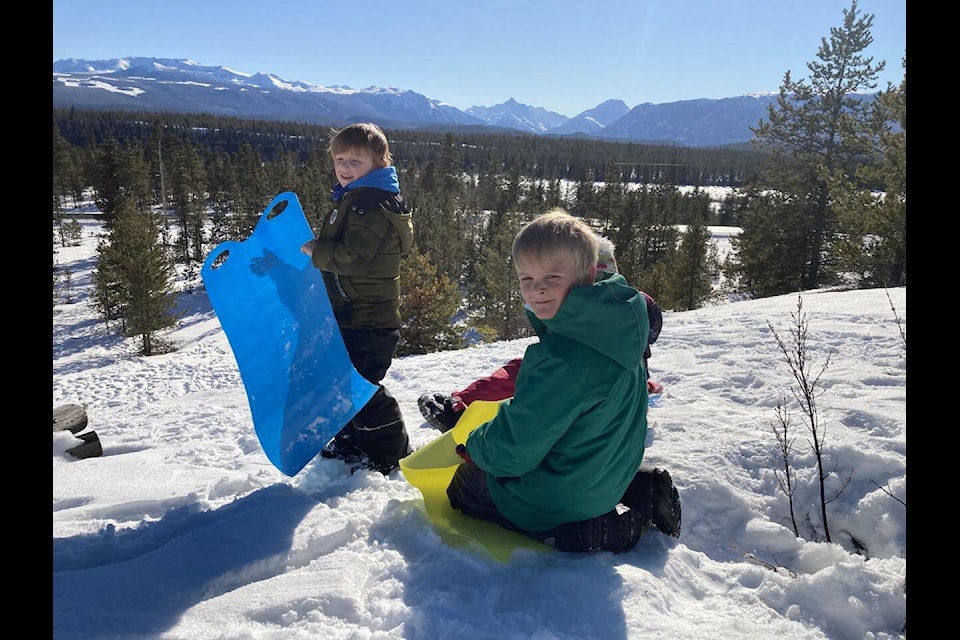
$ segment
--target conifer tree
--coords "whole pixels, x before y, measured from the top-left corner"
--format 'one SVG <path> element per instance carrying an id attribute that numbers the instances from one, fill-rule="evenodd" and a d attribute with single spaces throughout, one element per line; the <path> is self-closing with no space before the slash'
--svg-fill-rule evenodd
<path id="1" fill-rule="evenodd" d="M 510 170 L 503 187 L 499 192 L 496 208 L 497 213 L 503 214 L 518 207 L 521 201 L 523 177 L 518 166 L 514 166 Z"/>
<path id="2" fill-rule="evenodd" d="M 615 253 L 619 271 L 629 283 L 639 286 L 642 276 L 647 282 L 644 263 L 645 255 L 643 242 L 649 222 L 643 218 L 641 206 L 641 199 L 648 189 L 645 185 L 637 189 L 627 192 L 619 209 L 614 213 L 613 228 L 605 234 L 615 245 Z M 649 293 L 653 294 L 653 290 L 645 289 Z"/>
<path id="3" fill-rule="evenodd" d="M 491 210 L 496 208 L 500 191 L 500 181 L 502 170 L 502 161 L 498 152 L 494 151 L 490 158 L 489 162 L 481 168 L 478 176 L 476 192 L 477 196 L 477 209 L 482 210 Z"/>
<path id="4" fill-rule="evenodd" d="M 266 181 L 268 192 L 275 196 L 280 193 L 288 191 L 296 192 L 299 183 L 298 176 L 300 165 L 299 157 L 293 152 L 287 149 L 281 149 L 273 161 L 266 166 Z"/>
<path id="5" fill-rule="evenodd" d="M 233 209 L 232 195 L 237 192 L 236 181 L 236 174 L 232 156 L 225 154 L 216 154 L 205 165 L 208 182 L 207 191 L 209 195 L 212 218 L 209 231 L 209 241 L 213 246 L 230 239 L 239 240 L 244 238 L 234 238 L 230 236 L 230 219 Z"/>
<path id="6" fill-rule="evenodd" d="M 710 299 L 713 291 L 713 278 L 718 272 L 719 267 L 716 247 L 710 244 L 710 231 L 701 218 L 697 217 L 681 235 L 678 249 L 664 264 L 666 279 L 664 291 L 660 291 L 657 298 L 660 303 L 675 310 L 691 310 L 699 308 Z"/>
<path id="7" fill-rule="evenodd" d="M 154 204 L 159 206 L 162 214 L 161 218 L 166 233 L 168 226 L 167 211 L 168 199 L 170 188 L 164 155 L 165 151 L 169 155 L 170 151 L 175 145 L 176 139 L 167 133 L 167 124 L 161 116 L 154 120 L 152 129 L 146 145 L 145 152 L 148 159 L 149 172 L 152 188 L 154 194 L 152 199 Z M 168 243 L 168 239 L 165 232 L 163 242 Z"/>
<path id="8" fill-rule="evenodd" d="M 485 225 L 474 274 L 469 291 L 470 307 L 472 311 L 471 325 L 488 341 L 516 339 L 530 335 L 531 331 L 523 312 L 523 302 L 512 258 L 513 241 L 520 229 L 531 218 L 516 209 L 503 212 L 493 212 Z"/>
<path id="9" fill-rule="evenodd" d="M 265 168 L 260 152 L 245 140 L 240 146 L 235 162 L 237 181 L 235 185 L 236 190 L 232 198 L 234 205 L 231 220 L 230 237 L 240 240 L 249 237 L 274 194 L 269 194 Z"/>
<path id="10" fill-rule="evenodd" d="M 106 242 L 101 243 L 97 263 L 97 282 L 109 296 L 103 300 L 108 311 L 118 311 L 123 319 L 123 334 L 128 337 L 139 337 L 141 342 L 140 354 L 146 356 L 165 351 L 168 346 L 155 335 L 163 329 L 174 326 L 178 318 L 174 312 L 176 301 L 172 281 L 174 273 L 173 264 L 159 240 L 162 226 L 151 211 L 138 211 L 128 200 L 121 200 L 116 210 L 115 223 Z"/>
<path id="11" fill-rule="evenodd" d="M 108 326 L 112 320 L 121 320 L 121 333 L 125 331 L 123 323 L 123 283 L 119 265 L 119 259 L 109 241 L 109 232 L 102 232 L 98 240 L 97 247 L 96 269 L 92 273 L 93 290 L 92 299 L 93 306 L 98 312 Z"/>
<path id="12" fill-rule="evenodd" d="M 64 210 L 64 203 L 67 197 L 71 194 L 73 181 L 78 170 L 73 155 L 72 147 L 60 133 L 58 128 L 54 124 L 53 134 L 53 213 L 58 222 Z"/>
<path id="13" fill-rule="evenodd" d="M 329 214 L 334 204 L 331 197 L 331 193 L 336 180 L 329 154 L 323 149 L 315 148 L 310 150 L 303 166 L 298 172 L 295 191 L 308 221 L 314 229 L 319 229 L 323 216 Z M 401 180 L 401 185 L 405 185 L 405 181 Z"/>
<path id="14" fill-rule="evenodd" d="M 623 206 L 626 190 L 621 178 L 619 169 L 612 163 L 608 163 L 605 170 L 604 184 L 600 189 L 597 198 L 597 217 L 602 230 L 606 230 L 612 221 L 616 219 L 618 210 Z"/>
<path id="15" fill-rule="evenodd" d="M 751 128 L 755 135 L 754 144 L 771 152 L 773 159 L 767 185 L 786 193 L 789 187 L 804 186 L 805 191 L 791 193 L 789 204 L 800 217 L 799 221 L 809 241 L 802 273 L 797 273 L 802 289 L 812 289 L 831 282 L 833 273 L 823 269 L 825 260 L 833 260 L 832 247 L 836 231 L 836 212 L 831 204 L 839 197 L 830 188 L 850 183 L 846 178 L 854 173 L 856 166 L 871 149 L 873 140 L 877 134 L 870 117 L 870 103 L 859 95 L 875 88 L 877 75 L 885 68 L 885 62 L 873 63 L 873 58 L 863 56 L 862 52 L 874 41 L 871 32 L 874 16 L 870 14 L 860 15 L 856 0 L 852 0 L 841 27 L 830 28 L 830 38 L 823 38 L 817 54 L 818 61 L 807 63 L 810 79 L 793 80 L 789 70 L 785 73 L 776 104 L 769 107 L 768 119 Z M 796 180 L 793 174 L 806 173 L 806 180 Z M 799 202 L 805 203 L 798 211 L 795 206 Z M 790 233 L 783 229 L 779 235 Z"/>
<path id="16" fill-rule="evenodd" d="M 801 290 L 804 282 L 804 270 L 809 254 L 808 248 L 810 243 L 808 230 L 804 224 L 806 217 L 806 208 L 803 201 L 790 194 L 803 189 L 794 188 L 768 192 L 750 188 L 744 193 L 745 209 L 740 218 L 741 233 L 731 239 L 732 259 L 727 262 L 726 274 L 736 290 L 760 297 L 777 295 L 787 292 Z"/>
<path id="17" fill-rule="evenodd" d="M 563 208 L 569 210 L 570 206 L 566 201 L 561 181 L 558 177 L 550 182 L 548 187 L 545 192 L 544 199 L 544 206 L 545 210 L 557 208 Z"/>
<path id="18" fill-rule="evenodd" d="M 146 210 L 150 204 L 149 169 L 144 159 L 143 148 L 139 141 L 131 141 L 122 147 L 114 138 L 108 138 L 98 150 L 95 160 L 93 186 L 95 194 L 95 203 L 104 216 L 105 226 L 109 229 L 115 218 L 117 209 L 122 201 L 141 211 Z"/>
<path id="19" fill-rule="evenodd" d="M 397 355 L 421 354 L 462 347 L 463 336 L 452 322 L 461 305 L 461 295 L 456 283 L 432 264 L 427 255 L 414 251 L 401 261 L 401 291 L 400 310 L 402 321 L 401 337 L 397 350 Z"/>
<path id="20" fill-rule="evenodd" d="M 900 85 L 879 93 L 875 105 L 874 121 L 880 132 L 878 139 L 879 162 L 862 165 L 857 174 L 860 184 L 879 186 L 882 191 L 882 198 L 865 188 L 856 186 L 835 190 L 849 196 L 837 199 L 838 222 L 842 232 L 837 244 L 838 259 L 842 270 L 855 276 L 861 287 L 894 287 L 906 285 L 906 81 L 905 74 L 906 62 L 903 58 L 904 78 Z"/>
<path id="21" fill-rule="evenodd" d="M 205 244 L 207 216 L 207 180 L 202 161 L 195 147 L 188 143 L 182 143 L 175 148 L 169 163 L 169 179 L 173 208 L 178 224 L 179 231 L 175 243 L 177 260 L 186 263 L 189 268 L 192 263 L 202 263 L 205 257 Z"/>
<path id="22" fill-rule="evenodd" d="M 422 172 L 416 198 L 407 202 L 413 212 L 414 239 L 419 251 L 430 256 L 430 260 L 438 269 L 459 284 L 464 273 L 470 234 L 467 223 L 467 211 L 463 175 L 456 157 L 454 139 L 451 134 L 445 134 L 441 152 L 436 161 L 429 163 Z"/>

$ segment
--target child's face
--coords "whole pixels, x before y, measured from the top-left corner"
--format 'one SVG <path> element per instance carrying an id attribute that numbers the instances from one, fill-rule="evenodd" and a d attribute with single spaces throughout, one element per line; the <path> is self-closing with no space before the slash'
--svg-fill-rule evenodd
<path id="1" fill-rule="evenodd" d="M 374 169 L 374 162 L 372 152 L 361 149 L 349 149 L 337 154 L 333 156 L 336 176 L 341 186 L 345 187 L 350 183 L 362 177 Z"/>
<path id="2" fill-rule="evenodd" d="M 556 315 L 571 288 L 582 284 L 582 277 L 574 268 L 569 261 L 560 256 L 542 260 L 528 257 L 517 263 L 517 272 L 522 296 L 538 319 L 549 320 Z"/>

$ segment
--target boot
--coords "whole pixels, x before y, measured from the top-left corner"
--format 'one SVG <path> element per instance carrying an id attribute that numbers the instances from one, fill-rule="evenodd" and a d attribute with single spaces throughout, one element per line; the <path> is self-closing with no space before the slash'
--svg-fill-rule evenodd
<path id="1" fill-rule="evenodd" d="M 561 551 L 574 552 L 607 551 L 618 553 L 629 551 L 637 544 L 643 529 L 638 512 L 621 504 L 608 513 L 588 520 L 566 524 L 556 528 L 550 538 L 545 541 Z"/>
<path id="2" fill-rule="evenodd" d="M 652 511 L 653 523 L 656 528 L 668 536 L 679 538 L 681 529 L 681 505 L 678 491 L 673 485 L 670 475 L 666 470 L 655 469 L 653 473 L 652 494 Z"/>
<path id="3" fill-rule="evenodd" d="M 355 424 L 350 420 L 334 438 L 330 440 L 320 452 L 321 457 L 329 459 L 338 459 L 350 463 L 360 462 L 364 457 L 362 452 L 359 447 Z"/>
<path id="4" fill-rule="evenodd" d="M 356 427 L 357 442 L 365 459 L 359 467 L 378 471 L 386 475 L 399 466 L 399 460 L 411 452 L 409 439 L 398 402 L 381 386 L 353 421 Z"/>
<path id="5" fill-rule="evenodd" d="M 652 526 L 668 536 L 679 537 L 681 525 L 681 506 L 678 492 L 673 485 L 669 472 L 663 469 L 642 469 L 637 472 L 622 499 L 624 504 L 639 512 L 641 521 L 644 527 Z"/>
<path id="6" fill-rule="evenodd" d="M 453 406 L 458 403 L 454 398 L 440 394 L 422 395 L 418 397 L 418 406 L 423 416 L 429 424 L 444 433 L 452 429 L 457 423 L 463 411 L 457 411 Z"/>

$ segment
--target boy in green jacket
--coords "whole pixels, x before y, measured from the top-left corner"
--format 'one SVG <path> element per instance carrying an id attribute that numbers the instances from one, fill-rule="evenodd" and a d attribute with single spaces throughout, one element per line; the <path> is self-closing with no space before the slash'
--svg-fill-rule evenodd
<path id="1" fill-rule="evenodd" d="M 596 282 L 597 237 L 583 221 L 558 208 L 535 219 L 520 231 L 513 244 L 513 258 L 529 321 L 541 340 L 526 349 L 517 378 L 514 398 L 503 402 L 494 418 L 476 428 L 457 450 L 466 463 L 459 466 L 446 490 L 452 506 L 470 516 L 491 521 L 566 551 L 626 551 L 633 548 L 651 517 L 650 480 L 637 473 L 643 456 L 647 429 L 647 388 L 643 357 L 650 330 L 645 297 L 618 273 Z M 675 521 L 663 523 L 670 535 L 679 535 L 679 499 L 667 473 L 656 476 L 671 486 L 652 488 L 676 497 L 665 508 L 675 511 Z"/>

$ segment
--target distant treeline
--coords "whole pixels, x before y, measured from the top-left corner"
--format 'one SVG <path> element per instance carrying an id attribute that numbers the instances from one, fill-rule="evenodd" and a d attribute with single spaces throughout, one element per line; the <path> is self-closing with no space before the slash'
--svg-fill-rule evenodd
<path id="1" fill-rule="evenodd" d="M 732 150 L 653 146 L 520 135 L 387 130 L 403 193 L 414 218 L 415 246 L 402 275 L 404 326 L 401 354 L 464 346 L 467 331 L 489 340 L 519 338 L 529 333 L 510 257 L 512 239 L 523 224 L 552 207 L 562 207 L 587 220 L 616 243 L 620 272 L 659 299 L 665 308 L 697 308 L 711 297 L 720 267 L 709 251 L 707 225 L 735 225 L 738 208 L 733 197 L 718 207 L 700 188 L 684 195 L 676 183 L 736 185 L 761 167 L 764 155 Z M 178 114 L 70 110 L 54 111 L 53 209 L 58 231 L 54 246 L 71 243 L 71 211 L 92 191 L 107 231 L 98 260 L 96 300 L 105 318 L 120 321 L 126 333 L 154 322 L 131 317 L 135 305 L 123 297 L 145 290 L 157 292 L 176 266 L 194 274 L 210 250 L 222 241 L 248 238 L 267 204 L 280 192 L 295 191 L 313 226 L 330 211 L 335 176 L 327 148 L 334 129 L 312 125 Z M 155 271 L 148 282 L 143 260 L 150 237 L 157 238 L 149 253 Z M 144 352 L 155 349 L 155 336 L 144 332 Z M 55 260 L 54 300 L 58 285 Z M 690 225 L 682 235 L 676 225 Z"/>
<path id="2" fill-rule="evenodd" d="M 619 142 L 577 137 L 540 136 L 521 132 L 509 133 L 483 131 L 386 130 L 397 167 L 402 171 L 413 165 L 424 165 L 436 160 L 446 135 L 453 135 L 456 158 L 463 173 L 474 174 L 497 160 L 505 173 L 515 169 L 528 178 L 540 180 L 605 181 L 614 171 L 617 181 L 698 186 L 723 186 L 740 187 L 763 167 L 770 157 L 766 153 L 730 147 L 690 147 Z M 325 153 L 332 128 L 308 123 L 242 119 L 206 114 L 183 114 L 65 109 L 54 109 L 54 126 L 68 143 L 77 148 L 94 148 L 111 137 L 122 144 L 135 140 L 146 145 L 157 136 L 156 127 L 163 127 L 164 137 L 195 146 L 202 155 L 237 154 L 245 142 L 268 164 L 291 154 L 301 162 L 306 162 L 312 154 Z"/>

